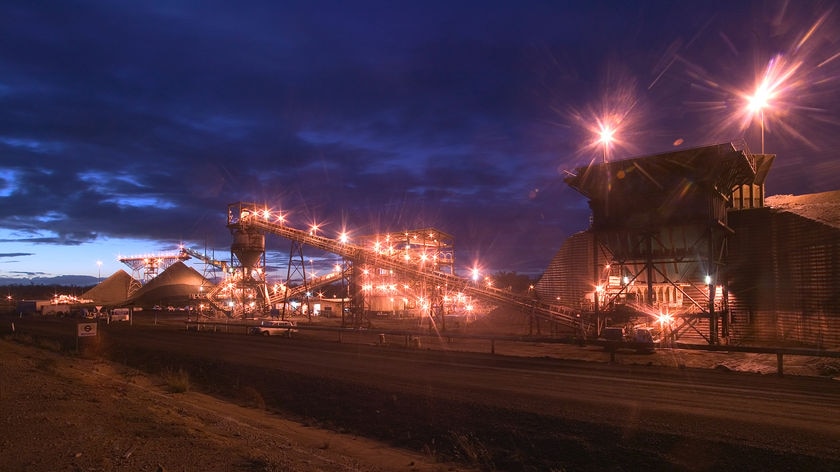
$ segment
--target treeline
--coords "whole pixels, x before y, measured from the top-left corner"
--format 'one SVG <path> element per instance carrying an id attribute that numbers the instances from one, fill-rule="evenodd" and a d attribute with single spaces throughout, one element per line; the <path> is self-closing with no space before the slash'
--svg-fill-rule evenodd
<path id="1" fill-rule="evenodd" d="M 63 295 L 80 296 L 96 285 L 89 285 L 85 286 L 50 284 L 13 284 L 0 286 L 0 296 L 4 301 L 13 300 L 41 300 L 50 299 L 57 295 Z M 491 275 L 490 278 L 494 287 L 514 293 L 525 294 L 535 285 L 539 278 L 513 272 L 500 271 Z"/>
<path id="2" fill-rule="evenodd" d="M 5 300 L 41 300 L 50 299 L 57 295 L 66 295 L 79 296 L 91 289 L 95 285 L 85 286 L 52 285 L 17 284 L 13 285 L 8 285 L 0 286 L 0 295 Z"/>
<path id="3" fill-rule="evenodd" d="M 493 287 L 519 294 L 526 294 L 536 284 L 540 276 L 532 277 L 525 274 L 518 274 L 515 272 L 510 272 L 500 271 L 490 276 L 493 286 Z"/>

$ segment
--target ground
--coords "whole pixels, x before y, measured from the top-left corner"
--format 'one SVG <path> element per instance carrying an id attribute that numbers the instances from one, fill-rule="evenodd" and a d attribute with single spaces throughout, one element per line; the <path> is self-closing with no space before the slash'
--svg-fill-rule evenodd
<path id="1" fill-rule="evenodd" d="M 119 364 L 53 352 L 49 345 L 35 346 L 7 339 L 0 340 L 0 432 L 0 462 L 2 470 L 53 471 L 191 471 L 198 470 L 279 471 L 454 471 L 467 469 L 450 464 L 443 464 L 420 454 L 388 447 L 374 441 L 296 423 L 257 408 L 245 407 L 192 391 L 173 393 L 179 388 L 176 372 L 171 379 L 150 376 Z"/>
<path id="2" fill-rule="evenodd" d="M 200 393 L 195 381 L 192 390 L 179 372 L 168 371 L 154 377 L 121 363 L 110 363 L 99 357 L 73 354 L 49 337 L 31 337 L 0 329 L 5 334 L 0 341 L 0 433 L 0 470 L 57 471 L 176 471 L 188 470 L 261 471 L 448 471 L 469 470 L 463 465 L 440 462 L 441 455 L 399 449 L 342 431 L 319 429 L 314 421 L 286 419 L 253 401 L 236 403 Z M 648 364 L 682 368 L 699 367 L 775 374 L 776 360 L 773 354 L 717 353 L 663 349 L 653 354 L 618 353 L 614 362 L 622 364 Z M 503 356 L 552 357 L 601 363 L 610 361 L 602 347 L 532 342 L 496 342 L 495 353 Z M 794 375 L 837 376 L 840 370 L 837 359 L 785 356 L 785 374 Z M 421 349 L 471 350 L 487 352 L 491 345 L 486 341 L 449 340 L 444 336 L 424 336 Z M 492 326 L 471 325 L 467 331 L 511 335 L 527 332 L 528 323 L 513 315 L 503 324 L 498 318 Z M 333 385 L 332 399 L 356 393 L 376 404 L 375 391 L 350 392 L 347 385 Z M 389 336 L 385 342 L 405 350 L 403 338 Z M 459 421 L 467 421 L 484 411 L 480 408 L 469 410 Z M 410 408 L 410 395 L 400 395 L 400 407 Z M 534 429 L 541 430 L 543 418 L 533 417 Z M 350 419 L 369 424 L 368 416 Z M 378 331 L 365 329 L 373 341 Z M 114 328 L 128 332 L 129 327 L 120 325 Z M 128 352 L 113 356 L 120 361 Z M 378 328 L 390 327 L 380 320 Z M 436 406 L 442 406 L 445 400 L 437 399 Z M 330 387 L 321 382 L 318 389 Z"/>

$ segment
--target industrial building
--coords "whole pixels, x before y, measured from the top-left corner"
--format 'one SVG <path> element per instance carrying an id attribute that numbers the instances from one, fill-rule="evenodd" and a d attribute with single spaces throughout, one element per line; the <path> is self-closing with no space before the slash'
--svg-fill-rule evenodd
<path id="1" fill-rule="evenodd" d="M 698 341 L 712 343 L 749 343 L 798 344 L 828 348 L 840 346 L 840 309 L 838 284 L 840 264 L 840 192 L 794 197 L 765 197 L 765 181 L 776 156 L 751 154 L 745 145 L 728 143 L 582 167 L 565 181 L 588 199 L 592 214 L 590 228 L 566 239 L 535 288 L 540 299 L 579 309 L 601 330 L 608 325 L 649 324 L 659 329 L 666 340 Z"/>
<path id="2" fill-rule="evenodd" d="M 840 190 L 800 196 L 776 196 L 766 198 L 764 207 L 730 212 L 730 222 L 735 232 L 730 242 L 728 262 L 730 292 L 736 295 L 730 299 L 733 339 L 738 342 L 751 344 L 755 342 L 779 344 L 794 343 L 825 348 L 840 348 Z"/>
<path id="3" fill-rule="evenodd" d="M 342 305 L 340 310 L 341 316 L 349 315 L 355 323 L 370 315 L 387 314 L 394 316 L 421 316 L 433 313 L 437 317 L 471 309 L 471 295 L 464 293 L 466 281 L 454 275 L 455 256 L 454 237 L 433 227 L 363 236 L 352 241 L 344 234 L 335 239 L 320 235 L 315 227 L 305 230 L 296 229 L 288 225 L 282 215 L 252 203 L 238 202 L 229 205 L 227 225 L 234 238 L 230 265 L 225 282 L 218 285 L 224 288 L 208 291 L 208 299 L 229 299 L 231 314 L 236 316 L 254 305 L 257 312 L 273 309 L 288 310 L 288 300 L 297 299 L 304 302 L 293 307 L 311 314 L 316 311 L 312 305 L 318 299 L 314 290 L 327 285 L 340 286 Z M 291 241 L 285 282 L 269 290 L 264 278 L 265 234 L 273 234 Z M 317 275 L 307 268 L 303 254 L 304 245 L 339 256 L 341 261 L 331 273 Z"/>
<path id="4" fill-rule="evenodd" d="M 455 274 L 455 237 L 432 227 L 349 239 L 344 235 L 330 239 L 314 228 L 303 230 L 290 227 L 280 214 L 253 203 L 238 202 L 228 205 L 227 224 L 233 238 L 229 263 L 187 249 L 170 256 L 127 258 L 135 277 L 119 276 L 103 284 L 116 289 L 129 303 L 170 298 L 162 287 L 178 286 L 177 294 L 200 300 L 201 306 L 230 317 L 259 316 L 278 309 L 352 317 L 350 323 L 376 314 L 423 317 L 444 321 L 447 315 L 468 313 L 477 303 L 508 304 L 525 316 L 550 322 L 558 335 L 593 338 L 612 326 L 654 328 L 664 342 L 803 345 L 830 349 L 840 347 L 840 191 L 798 196 L 766 196 L 765 184 L 776 156 L 751 153 L 745 144 L 725 143 L 617 161 L 598 163 L 576 169 L 565 182 L 587 198 L 592 212 L 588 229 L 565 239 L 531 294 L 517 295 Z M 266 279 L 266 235 L 274 235 L 292 242 L 285 281 L 271 284 Z M 338 256 L 334 271 L 316 275 L 302 257 L 305 246 Z M 220 283 L 184 269 L 182 261 L 194 256 L 224 273 Z M 114 303 L 116 297 L 99 286 L 90 293 Z M 136 280 L 149 278 L 151 259 L 153 272 L 167 268 L 138 290 Z M 315 290 L 331 285 L 330 294 Z"/>

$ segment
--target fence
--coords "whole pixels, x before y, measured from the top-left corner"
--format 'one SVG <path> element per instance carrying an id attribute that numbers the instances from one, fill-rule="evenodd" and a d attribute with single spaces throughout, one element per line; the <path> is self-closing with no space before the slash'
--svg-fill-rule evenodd
<path id="1" fill-rule="evenodd" d="M 579 339 L 531 336 L 511 336 L 453 333 L 437 333 L 426 330 L 374 330 L 351 328 L 299 325 L 295 327 L 299 332 L 334 333 L 338 342 L 344 342 L 348 335 L 362 337 L 373 343 L 384 344 L 389 337 L 403 338 L 406 347 L 420 347 L 422 338 L 431 339 L 459 340 L 487 342 L 489 353 L 496 354 L 496 344 L 500 342 L 517 343 L 568 344 L 583 344 Z M 762 354 L 772 354 L 776 356 L 776 371 L 779 376 L 784 375 L 784 356 L 801 356 L 835 358 L 840 358 L 840 351 L 829 351 L 821 349 L 793 348 L 750 346 L 734 346 L 676 343 L 668 348 L 687 350 L 715 352 L 736 352 Z M 209 331 L 248 334 L 251 327 L 257 326 L 257 323 L 237 322 L 185 321 L 187 331 Z M 610 352 L 610 361 L 614 363 L 616 351 L 620 349 L 643 350 L 649 345 L 628 342 L 616 344 L 615 342 L 603 340 L 587 340 L 584 344 L 604 347 L 605 351 Z"/>

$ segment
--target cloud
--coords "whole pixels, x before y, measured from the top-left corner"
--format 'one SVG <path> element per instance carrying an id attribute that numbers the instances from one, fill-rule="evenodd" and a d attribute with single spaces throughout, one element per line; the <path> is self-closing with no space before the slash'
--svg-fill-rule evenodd
<path id="1" fill-rule="evenodd" d="M 298 227 L 322 220 L 332 232 L 345 228 L 361 233 L 433 226 L 456 236 L 456 247 L 470 257 L 478 254 L 505 268 L 546 266 L 565 236 L 589 224 L 585 199 L 564 187 L 562 173 L 592 160 L 591 137 L 567 112 L 595 108 L 616 84 L 633 84 L 643 118 L 631 141 L 633 153 L 662 152 L 678 139 L 708 145 L 709 129 L 693 105 L 707 90 L 712 70 L 727 73 L 719 82 L 745 80 L 751 37 L 741 24 L 766 21 L 747 6 L 714 1 L 705 5 L 617 2 L 607 10 L 573 2 L 533 4 L 427 2 L 394 6 L 386 2 L 364 9 L 350 4 L 252 2 L 245 8 L 222 2 L 204 2 L 199 9 L 188 3 L 73 1 L 58 6 L 9 1 L 0 8 L 0 26 L 13 48 L 0 48 L 4 72 L 0 80 L 0 226 L 28 243 L 75 246 L 108 238 L 146 239 L 170 246 L 185 241 L 225 251 L 231 243 L 224 212 L 231 201 L 254 201 L 285 209 Z M 783 192 L 822 190 L 837 183 L 828 171 L 809 179 L 806 165 L 786 167 L 785 176 L 773 177 Z M 826 154 L 803 155 L 794 144 L 777 142 L 780 152 L 799 152 L 798 161 L 823 169 L 834 168 Z M 838 149 L 837 122 L 812 128 L 823 149 Z M 816 32 L 826 49 L 837 48 L 838 37 Z M 767 29 L 768 41 L 785 37 L 780 30 Z M 836 99 L 821 105 L 837 114 Z M 829 17 L 823 30 L 837 25 L 836 17 Z M 721 50 L 723 36 L 736 47 Z M 798 28 L 781 16 L 790 32 Z"/>

